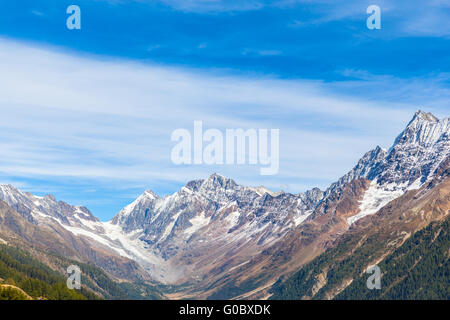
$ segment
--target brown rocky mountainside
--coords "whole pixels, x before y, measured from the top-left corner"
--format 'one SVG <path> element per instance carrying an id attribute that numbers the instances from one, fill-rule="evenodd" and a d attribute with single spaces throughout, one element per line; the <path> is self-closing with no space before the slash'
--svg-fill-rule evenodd
<path id="1" fill-rule="evenodd" d="M 148 279 L 148 277 L 138 264 L 132 260 L 111 253 L 96 247 L 94 243 L 88 239 L 82 237 L 78 237 L 57 224 L 37 225 L 30 222 L 5 203 L 4 201 L 0 200 L 0 238 L 10 244 L 18 245 L 25 248 L 35 248 L 44 251 L 56 253 L 67 258 L 84 262 L 91 262 L 101 267 L 112 275 L 118 278 L 133 280 L 144 279 Z"/>
<path id="2" fill-rule="evenodd" d="M 363 246 L 370 257 L 360 268 L 364 269 L 382 259 L 404 243 L 411 235 L 427 226 L 432 222 L 448 219 L 450 211 L 450 158 L 447 158 L 436 171 L 435 177 L 419 189 L 408 190 L 404 195 L 391 201 L 374 214 L 363 217 L 350 226 L 347 222 L 347 218 L 358 213 L 360 202 L 370 183 L 367 179 L 354 180 L 343 186 L 339 192 L 332 195 L 315 210 L 321 214 L 312 214 L 308 220 L 284 237 L 284 239 L 265 251 L 259 256 L 237 270 L 233 274 L 214 283 L 218 288 L 223 284 L 223 289 L 214 289 L 206 293 L 219 298 L 224 291 L 236 298 L 247 298 L 258 299 L 271 297 L 270 288 L 279 279 L 288 277 L 321 254 L 339 246 L 343 242 L 348 242 L 352 244 L 343 252 L 339 252 L 333 261 L 337 264 Z M 329 300 L 350 284 L 351 279 L 347 279 L 329 291 L 322 297 Z M 318 291 L 325 283 L 323 278 L 319 277 L 314 281 L 316 286 L 314 290 Z M 319 274 L 327 274 L 325 270 Z M 233 286 L 228 285 L 233 282 Z"/>
<path id="3" fill-rule="evenodd" d="M 450 210 L 450 171 L 447 160 L 434 179 L 418 190 L 411 190 L 402 196 L 392 201 L 375 214 L 363 218 L 358 221 L 341 237 L 332 244 L 329 250 L 311 263 L 307 265 L 303 271 L 288 279 L 285 284 L 281 283 L 275 286 L 275 298 L 312 299 L 310 298 L 329 299 L 335 298 L 341 293 L 357 278 L 362 276 L 369 266 L 378 264 L 388 258 L 409 239 L 418 232 L 434 223 L 442 223 L 449 220 Z M 408 272 L 396 276 L 401 280 L 407 279 Z M 292 293 L 292 287 L 302 288 L 295 293 Z M 389 270 L 385 270 L 383 276 L 389 278 Z M 417 256 L 415 264 L 420 261 L 421 256 Z M 448 233 L 448 222 L 445 228 Z M 271 295 L 266 289 L 265 294 Z M 446 259 L 448 265 L 448 251 Z M 439 230 L 435 237 L 439 235 Z"/>
<path id="4" fill-rule="evenodd" d="M 358 201 L 361 200 L 370 183 L 366 178 L 352 181 L 343 187 L 338 194 L 331 195 L 326 205 L 327 214 L 318 216 L 314 219 L 309 219 L 290 232 L 279 242 L 265 250 L 259 255 L 240 267 L 233 269 L 233 273 L 223 276 L 221 269 L 212 269 L 208 276 L 208 280 L 184 292 L 183 296 L 174 295 L 175 298 L 193 296 L 203 298 L 259 298 L 264 297 L 266 291 L 281 275 L 292 273 L 324 251 L 340 236 L 348 230 L 347 217 L 358 212 Z"/>

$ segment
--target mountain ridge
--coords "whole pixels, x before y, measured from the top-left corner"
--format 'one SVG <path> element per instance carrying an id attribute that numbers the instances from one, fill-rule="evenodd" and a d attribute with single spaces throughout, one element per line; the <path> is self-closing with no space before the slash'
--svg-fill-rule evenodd
<path id="1" fill-rule="evenodd" d="M 324 191 L 314 188 L 303 193 L 293 194 L 281 191 L 273 192 L 263 187 L 250 187 L 239 185 L 233 180 L 216 173 L 205 179 L 192 180 L 173 194 L 161 197 L 150 190 L 146 191 L 107 222 L 100 222 L 88 209 L 58 201 L 51 196 L 37 197 L 9 186 L 0 185 L 0 199 L 4 200 L 32 224 L 47 225 L 71 234 L 70 238 L 83 239 L 109 255 L 126 258 L 142 267 L 153 281 L 168 284 L 184 284 L 191 288 L 184 291 L 184 297 L 207 297 L 224 288 L 237 295 L 241 294 L 238 283 L 244 282 L 248 290 L 263 287 L 275 278 L 293 271 L 331 246 L 342 235 L 369 216 L 373 216 L 387 205 L 410 191 L 417 190 L 436 181 L 435 176 L 448 163 L 450 148 L 450 118 L 437 119 L 434 115 L 418 110 L 404 130 L 396 137 L 392 146 L 387 150 L 377 147 L 363 155 L 353 168 Z M 283 248 L 289 242 L 296 251 L 285 256 Z"/>

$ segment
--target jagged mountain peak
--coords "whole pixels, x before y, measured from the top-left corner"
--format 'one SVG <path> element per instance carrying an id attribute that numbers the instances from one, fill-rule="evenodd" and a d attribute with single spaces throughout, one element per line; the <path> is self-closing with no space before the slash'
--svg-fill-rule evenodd
<path id="1" fill-rule="evenodd" d="M 234 188 L 238 186 L 235 181 L 217 173 L 212 173 L 208 178 L 204 179 L 200 179 L 189 181 L 184 187 L 194 192 L 196 192 L 206 189 L 221 189 Z"/>
<path id="2" fill-rule="evenodd" d="M 145 206 L 149 206 L 156 200 L 161 199 L 154 192 L 150 190 L 147 190 L 139 196 L 132 202 L 126 206 L 114 217 L 112 221 L 115 222 L 124 219 L 132 214 L 135 210 Z"/>
<path id="3" fill-rule="evenodd" d="M 240 186 L 235 182 L 235 181 L 217 173 L 213 173 L 206 179 L 199 179 L 190 181 L 183 187 L 178 191 L 171 195 L 166 196 L 162 198 L 160 197 L 151 190 L 147 190 L 143 193 L 134 201 L 125 207 L 126 211 L 130 211 L 131 208 L 144 201 L 163 200 L 173 197 L 180 193 L 186 192 L 186 188 L 190 192 L 197 192 L 201 193 L 206 191 L 210 191 L 214 190 L 218 192 L 223 189 L 227 190 L 230 189 L 234 189 Z"/>
<path id="4" fill-rule="evenodd" d="M 148 201 L 152 201 L 160 198 L 157 194 L 152 191 L 153 190 L 147 189 L 149 190 L 146 190 L 136 198 L 137 199 L 132 202 L 135 203 L 146 200 Z"/>
<path id="5" fill-rule="evenodd" d="M 213 173 L 215 174 L 210 175 L 207 179 L 203 181 L 201 188 L 215 188 L 232 189 L 238 186 L 235 181 L 217 173 Z"/>
<path id="6" fill-rule="evenodd" d="M 356 165 L 347 173 L 334 183 L 327 189 L 326 194 L 328 195 L 334 192 L 340 188 L 344 185 L 356 179 L 363 178 L 374 179 L 378 165 L 384 160 L 387 154 L 386 150 L 377 145 L 375 148 L 367 152 L 361 157 Z"/>
<path id="7" fill-rule="evenodd" d="M 281 190 L 276 192 L 272 191 L 261 185 L 261 186 L 250 188 L 252 190 L 259 194 L 258 195 L 262 196 L 266 194 L 268 194 L 273 197 L 275 197 L 284 193 L 285 192 Z"/>
<path id="8" fill-rule="evenodd" d="M 0 192 L 6 193 L 7 192 L 13 192 L 15 193 L 22 192 L 14 186 L 10 184 L 0 184 Z"/>
<path id="9" fill-rule="evenodd" d="M 306 196 L 308 197 L 315 198 L 315 199 L 323 197 L 324 193 L 320 188 L 315 187 L 310 190 L 307 190 L 305 193 Z"/>
<path id="10" fill-rule="evenodd" d="M 208 178 L 209 179 L 215 180 L 214 179 L 226 180 L 227 178 L 221 174 L 214 172 L 216 173 L 211 174 Z"/>
<path id="11" fill-rule="evenodd" d="M 449 150 L 450 121 L 448 117 L 440 120 L 431 113 L 427 113 L 419 109 L 413 117 L 404 130 L 398 135 L 390 149 L 387 151 L 379 146 L 364 154 L 355 167 L 331 186 L 327 193 L 329 194 L 338 187 L 355 179 L 362 178 L 366 178 L 372 180 L 378 179 L 380 183 L 394 183 L 399 184 L 407 182 L 408 185 L 421 176 L 426 179 L 432 173 L 433 169 L 447 157 Z"/>
<path id="12" fill-rule="evenodd" d="M 397 137 L 388 151 L 378 146 L 363 155 L 355 166 L 346 174 L 328 188 L 323 201 L 327 201 L 332 194 L 339 195 L 344 186 L 354 180 L 363 178 L 373 181 L 367 201 L 371 200 L 374 208 L 379 207 L 375 204 L 386 203 L 401 195 L 408 190 L 416 189 L 433 178 L 437 169 L 449 156 L 450 150 L 450 123 L 449 118 L 439 119 L 432 114 L 418 110 L 406 127 Z"/>
<path id="13" fill-rule="evenodd" d="M 45 199 L 49 200 L 53 202 L 57 202 L 55 197 L 53 196 L 55 195 L 49 194 L 48 194 L 44 196 L 44 200 Z"/>
<path id="14" fill-rule="evenodd" d="M 448 138 L 450 127 L 450 123 L 449 118 L 439 119 L 431 113 L 425 113 L 424 111 L 419 110 L 414 115 L 412 119 L 408 124 L 404 131 L 403 131 L 398 135 L 389 151 L 390 153 L 397 145 L 414 144 L 418 144 L 426 147 L 434 144 L 443 138 Z"/>
<path id="15" fill-rule="evenodd" d="M 449 156 L 450 148 L 450 118 L 444 118 L 440 120 L 430 113 L 426 113 L 420 110 L 415 113 L 413 118 L 402 133 L 396 138 L 386 157 L 377 170 L 376 175 L 380 182 L 397 184 L 406 183 L 409 185 L 420 178 L 422 183 L 426 180 L 431 179 L 437 167 Z"/>
<path id="16" fill-rule="evenodd" d="M 197 180 L 193 180 L 188 182 L 184 187 L 194 192 L 198 191 L 200 187 L 204 181 L 204 179 L 199 179 Z"/>
<path id="17" fill-rule="evenodd" d="M 422 120 L 430 122 L 437 122 L 440 120 L 430 112 L 425 112 L 419 109 L 419 110 L 416 111 L 410 123 L 417 120 L 418 121 Z"/>
<path id="18" fill-rule="evenodd" d="M 159 196 L 155 194 L 152 190 L 147 190 L 142 194 L 145 196 L 151 199 L 158 199 L 159 197 Z"/>
<path id="19" fill-rule="evenodd" d="M 25 192 L 9 184 L 7 185 L 0 185 L 0 199 L 4 201 L 29 221 L 37 224 L 43 219 L 53 218 L 62 223 L 70 225 L 73 219 L 81 219 L 93 221 L 98 221 L 86 207 L 80 206 L 74 206 L 62 201 L 57 201 L 55 197 L 51 194 L 48 194 L 43 197 L 35 196 L 29 192 Z"/>
<path id="20" fill-rule="evenodd" d="M 19 189 L 10 184 L 0 184 L 0 199 L 10 204 L 11 203 L 15 205 L 21 202 L 28 203 L 26 204 L 31 203 L 34 198 L 39 198 L 37 197 L 36 197 L 30 193 L 25 193 Z"/>

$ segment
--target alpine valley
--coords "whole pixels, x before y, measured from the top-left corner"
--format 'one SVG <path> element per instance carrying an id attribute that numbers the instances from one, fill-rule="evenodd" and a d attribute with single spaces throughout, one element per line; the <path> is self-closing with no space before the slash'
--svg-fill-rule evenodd
<path id="1" fill-rule="evenodd" d="M 51 195 L 38 197 L 9 185 L 0 185 L 0 293 L 9 286 L 32 299 L 42 298 L 133 299 L 428 299 L 450 299 L 449 236 L 450 184 L 450 118 L 439 119 L 429 113 L 418 110 L 388 150 L 378 147 L 366 153 L 351 170 L 325 190 L 314 188 L 304 193 L 273 192 L 263 187 L 250 187 L 239 185 L 230 179 L 215 173 L 205 179 L 190 181 L 176 193 L 161 198 L 149 189 L 115 215 L 111 221 L 101 222 L 86 208 L 58 201 Z M 65 271 L 70 264 L 78 264 L 82 270 L 83 285 L 77 296 L 53 294 L 55 285 L 64 281 Z M 367 268 L 377 263 L 382 273 L 382 290 L 369 290 L 365 285 Z M 41 281 L 51 287 L 47 290 L 36 290 L 28 281 Z"/>

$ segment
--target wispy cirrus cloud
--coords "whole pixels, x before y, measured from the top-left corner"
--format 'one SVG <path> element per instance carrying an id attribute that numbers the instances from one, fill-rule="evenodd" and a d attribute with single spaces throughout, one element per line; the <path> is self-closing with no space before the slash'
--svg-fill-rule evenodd
<path id="1" fill-rule="evenodd" d="M 304 0 L 281 0 L 277 1 L 267 0 L 233 0 L 229 1 L 221 0 L 159 0 L 163 3 L 181 11 L 201 13 L 214 13 L 240 11 L 249 11 L 279 9 L 283 10 L 302 9 L 309 14 L 303 14 L 287 23 L 288 26 L 295 27 L 315 26 L 328 23 L 349 20 L 359 20 L 363 21 L 367 18 L 366 9 L 369 5 L 376 4 L 382 9 L 383 20 L 387 22 L 391 29 L 390 36 L 425 36 L 446 37 L 450 36 L 450 25 L 447 20 L 450 15 L 450 7 L 447 1 L 438 0 L 430 1 L 403 1 L 381 0 L 374 2 L 368 0 L 364 1 L 354 0 L 320 0 L 316 1 Z"/>
<path id="2" fill-rule="evenodd" d="M 85 195 L 87 200 L 93 197 L 92 190 L 96 190 L 97 202 L 109 204 L 102 209 L 103 217 L 110 216 L 124 204 L 111 201 L 111 193 L 130 194 L 130 190 L 154 189 L 158 193 L 172 192 L 191 179 L 206 177 L 213 172 L 219 172 L 248 185 L 265 185 L 271 188 L 297 192 L 316 186 L 324 187 L 351 168 L 360 155 L 379 144 L 387 148 L 419 105 L 442 116 L 449 106 L 440 104 L 449 90 L 437 80 L 418 78 L 413 82 L 392 77 L 379 78 L 360 71 L 343 70 L 354 80 L 339 82 L 310 81 L 298 79 L 284 80 L 268 76 L 246 76 L 228 72 L 142 64 L 125 60 L 93 56 L 78 56 L 49 48 L 4 40 L 0 40 L 0 127 L 1 131 L 0 140 L 0 181 L 15 181 L 36 187 L 37 180 L 64 189 L 69 201 L 72 197 L 66 190 L 75 190 L 78 197 Z M 202 120 L 206 127 L 222 130 L 229 128 L 280 128 L 280 174 L 270 177 L 259 176 L 259 166 L 174 166 L 169 159 L 173 144 L 170 140 L 171 132 L 179 127 L 192 130 L 193 120 Z M 390 85 L 392 89 L 388 97 L 382 91 Z M 415 101 L 406 98 L 410 94 L 415 94 Z M 447 81 L 444 75 L 440 81 Z M 351 88 L 358 88 L 358 94 Z"/>
<path id="3" fill-rule="evenodd" d="M 233 11 L 237 11 L 258 10 L 264 7 L 269 3 L 273 2 L 275 1 L 249 0 L 231 0 L 227 1 L 219 0 L 187 0 L 183 1 L 177 0 L 159 0 L 165 4 L 171 6 L 179 10 L 191 12 L 216 12 Z"/>
<path id="4" fill-rule="evenodd" d="M 33 15 L 40 16 L 44 16 L 44 13 L 38 10 L 31 10 L 31 12 Z"/>

